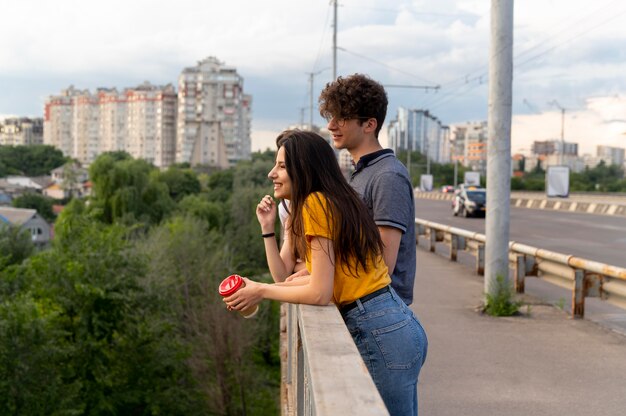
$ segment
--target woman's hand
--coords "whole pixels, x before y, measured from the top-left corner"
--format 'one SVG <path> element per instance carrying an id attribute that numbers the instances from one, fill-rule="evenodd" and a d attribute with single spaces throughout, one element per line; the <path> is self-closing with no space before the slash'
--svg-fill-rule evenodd
<path id="1" fill-rule="evenodd" d="M 302 269 L 292 274 L 285 279 L 285 282 L 287 282 L 300 278 L 309 276 L 309 273 L 307 269 L 306 268 L 302 268 Z"/>
<path id="2" fill-rule="evenodd" d="M 262 233 L 270 233 L 274 231 L 274 225 L 276 217 L 277 211 L 277 206 L 273 199 L 270 195 L 265 195 L 261 200 L 257 206 L 256 211 L 257 218 L 261 226 Z"/>
<path id="3" fill-rule="evenodd" d="M 226 304 L 229 310 L 237 310 L 239 311 L 255 305 L 261 302 L 263 298 L 261 291 L 262 284 L 257 282 L 252 281 L 244 277 L 245 287 L 243 287 L 238 290 L 232 295 L 224 298 L 223 300 Z"/>

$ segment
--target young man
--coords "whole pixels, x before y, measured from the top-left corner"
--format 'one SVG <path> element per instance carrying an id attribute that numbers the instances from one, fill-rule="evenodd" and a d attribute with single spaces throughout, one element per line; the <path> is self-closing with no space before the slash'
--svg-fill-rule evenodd
<path id="1" fill-rule="evenodd" d="M 378 227 L 385 247 L 383 255 L 391 275 L 392 286 L 408 306 L 412 303 L 416 264 L 415 213 L 413 190 L 406 168 L 395 156 L 391 149 L 383 149 L 378 140 L 378 135 L 386 115 L 388 100 L 384 87 L 364 74 L 354 74 L 327 84 L 319 97 L 320 113 L 328 122 L 327 128 L 331 133 L 335 147 L 339 149 L 347 149 L 356 165 L 350 179 L 350 184 L 361 196 L 367 205 Z"/>

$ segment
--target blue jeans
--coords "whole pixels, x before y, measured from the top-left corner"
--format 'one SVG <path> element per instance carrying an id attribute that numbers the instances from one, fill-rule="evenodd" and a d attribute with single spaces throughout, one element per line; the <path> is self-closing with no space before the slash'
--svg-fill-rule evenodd
<path id="1" fill-rule="evenodd" d="M 417 383 L 420 370 L 426 359 L 428 344 L 426 334 L 419 321 L 394 290 L 391 290 L 364 302 L 358 301 L 356 307 L 342 315 L 348 329 L 391 416 L 412 416 L 418 414 L 418 406 Z"/>

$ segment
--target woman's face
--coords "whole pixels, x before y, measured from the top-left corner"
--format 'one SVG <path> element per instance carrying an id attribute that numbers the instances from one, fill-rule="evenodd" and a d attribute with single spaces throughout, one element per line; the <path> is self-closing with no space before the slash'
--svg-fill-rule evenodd
<path id="1" fill-rule="evenodd" d="M 276 156 L 276 161 L 275 165 L 268 175 L 269 179 L 272 180 L 274 187 L 274 197 L 278 199 L 291 199 L 291 180 L 287 172 L 285 162 L 285 154 L 284 145 L 278 149 Z"/>

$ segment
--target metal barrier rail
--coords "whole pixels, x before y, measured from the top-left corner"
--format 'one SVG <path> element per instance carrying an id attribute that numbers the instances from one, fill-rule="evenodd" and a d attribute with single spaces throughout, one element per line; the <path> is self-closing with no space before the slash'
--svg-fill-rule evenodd
<path id="1" fill-rule="evenodd" d="M 512 241 L 509 245 L 509 263 L 514 272 L 514 288 L 519 293 L 524 293 L 524 280 L 526 276 L 535 276 L 572 291 L 572 316 L 576 318 L 584 318 L 584 303 L 585 297 L 596 297 L 626 309 L 626 269 L 568 255 L 537 248 Z M 417 240 L 421 234 L 428 238 L 430 251 L 435 253 L 435 246 L 437 242 L 444 242 L 448 244 L 450 250 L 449 259 L 456 262 L 458 250 L 466 250 L 472 253 L 476 259 L 476 273 L 484 275 L 484 255 L 485 235 L 416 218 Z"/>
<path id="2" fill-rule="evenodd" d="M 357 414 L 367 416 L 388 415 L 386 408 L 336 306 L 322 306 L 300 305 L 284 303 L 282 307 L 285 315 L 280 319 L 285 325 L 281 325 L 281 368 L 282 372 L 281 399 L 282 416 L 316 415 L 321 416 Z"/>

